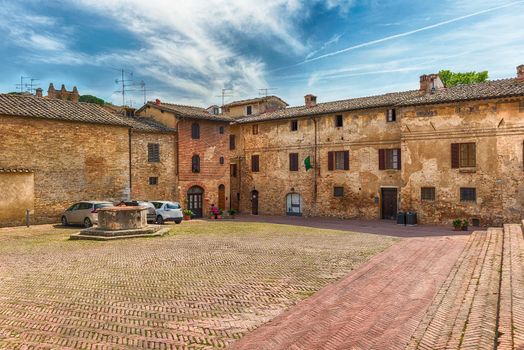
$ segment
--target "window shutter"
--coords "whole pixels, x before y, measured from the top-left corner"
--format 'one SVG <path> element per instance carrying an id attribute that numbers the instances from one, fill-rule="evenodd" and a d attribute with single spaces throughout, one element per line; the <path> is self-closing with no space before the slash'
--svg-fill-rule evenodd
<path id="1" fill-rule="evenodd" d="M 459 168 L 460 166 L 460 144 L 456 143 L 452 143 L 451 146 L 451 167 L 454 168 Z"/>
<path id="2" fill-rule="evenodd" d="M 380 149 L 378 150 L 379 160 L 379 170 L 385 170 L 386 166 L 385 155 L 385 149 Z"/>
<path id="3" fill-rule="evenodd" d="M 330 151 L 329 153 L 328 151 L 328 170 L 330 171 L 334 170 L 334 152 Z"/>
<path id="4" fill-rule="evenodd" d="M 349 170 L 349 151 L 344 151 L 344 170 Z"/>
<path id="5" fill-rule="evenodd" d="M 397 169 L 400 170 L 401 168 L 401 149 L 397 149 L 398 155 L 398 165 Z"/>

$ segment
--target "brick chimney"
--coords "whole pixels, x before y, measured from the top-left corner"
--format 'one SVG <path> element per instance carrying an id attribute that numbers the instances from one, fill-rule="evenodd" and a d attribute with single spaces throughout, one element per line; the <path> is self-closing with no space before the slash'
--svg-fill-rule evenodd
<path id="1" fill-rule="evenodd" d="M 517 68 L 517 79 L 521 81 L 524 81 L 524 63 L 523 65 L 519 65 Z"/>
<path id="2" fill-rule="evenodd" d="M 38 88 L 34 91 L 36 92 L 36 97 L 42 98 L 43 96 L 43 90 L 42 88 Z"/>
<path id="3" fill-rule="evenodd" d="M 426 93 L 432 93 L 436 91 L 444 88 L 444 85 L 441 80 L 438 74 L 430 74 L 428 75 L 424 75 L 420 76 L 420 91 Z"/>
<path id="4" fill-rule="evenodd" d="M 79 102 L 79 94 L 78 90 L 76 86 L 74 86 L 71 94 L 71 101 L 76 103 Z"/>
<path id="5" fill-rule="evenodd" d="M 317 96 L 311 95 L 313 94 L 309 94 L 304 97 L 305 101 L 305 105 L 308 109 L 309 108 L 316 106 L 317 102 Z"/>
<path id="6" fill-rule="evenodd" d="M 161 100 L 157 98 L 155 101 L 156 106 L 157 105 L 160 105 L 161 104 Z"/>
<path id="7" fill-rule="evenodd" d="M 53 84 L 54 83 L 50 83 L 47 93 L 47 97 L 53 99 L 56 97 L 56 91 Z"/>

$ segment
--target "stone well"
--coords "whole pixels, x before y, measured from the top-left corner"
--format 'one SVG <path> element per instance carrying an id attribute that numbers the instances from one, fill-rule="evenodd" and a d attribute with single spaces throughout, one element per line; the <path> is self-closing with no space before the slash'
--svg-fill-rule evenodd
<path id="1" fill-rule="evenodd" d="M 103 230 L 108 230 L 112 231 L 117 230 L 122 230 L 141 229 L 147 227 L 147 208 L 138 206 L 121 206 L 119 207 L 106 207 L 98 210 L 98 229 Z"/>

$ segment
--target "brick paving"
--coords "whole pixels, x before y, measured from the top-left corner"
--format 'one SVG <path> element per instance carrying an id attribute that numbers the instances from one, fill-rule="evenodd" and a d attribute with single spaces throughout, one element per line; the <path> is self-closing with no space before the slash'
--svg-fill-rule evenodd
<path id="1" fill-rule="evenodd" d="M 397 240 L 389 237 L 293 226 L 232 222 L 194 222 L 173 226 L 173 234 L 160 238 L 108 242 L 68 241 L 73 229 L 55 228 L 49 225 L 20 228 L 0 229 L 0 349 L 221 349 L 327 285 L 338 280 Z M 454 251 L 454 244 L 449 243 L 446 249 L 442 248 L 431 255 L 446 254 L 447 248 Z M 413 261 L 426 255 L 423 251 L 414 251 Z M 407 275 L 398 268 L 389 272 Z"/>
<path id="2" fill-rule="evenodd" d="M 374 258 L 342 280 L 323 289 L 310 298 L 234 343 L 231 349 L 237 350 L 246 349 L 270 350 L 289 349 L 403 349 L 407 343 L 450 271 L 468 243 L 468 236 L 436 237 L 406 239 L 398 243 Z"/>

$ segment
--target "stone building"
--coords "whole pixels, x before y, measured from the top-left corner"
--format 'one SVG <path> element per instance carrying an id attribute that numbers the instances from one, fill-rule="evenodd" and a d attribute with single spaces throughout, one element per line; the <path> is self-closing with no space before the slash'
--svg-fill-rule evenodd
<path id="1" fill-rule="evenodd" d="M 519 66 L 516 78 L 445 88 L 437 75 L 423 75 L 417 90 L 317 104 L 315 95 L 306 95 L 304 106 L 278 109 L 273 111 L 236 118 L 231 125 L 231 136 L 236 141 L 230 157 L 237 174 L 231 178 L 231 198 L 239 199 L 231 203 L 243 212 L 280 215 L 307 215 L 355 218 L 394 218 L 398 209 L 416 211 L 422 223 L 446 223 L 456 218 L 465 218 L 474 224 L 498 224 L 521 219 L 524 206 L 524 149 L 524 66 Z M 303 162 L 308 158 L 313 167 L 307 171 Z M 239 102 L 234 105 L 241 110 L 245 106 Z"/>
<path id="2" fill-rule="evenodd" d="M 136 111 L 137 115 L 154 120 L 176 130 L 176 138 L 173 148 L 176 160 L 176 167 L 173 178 L 177 184 L 174 198 L 180 202 L 184 208 L 192 210 L 196 217 L 208 216 L 211 203 L 224 210 L 229 209 L 230 178 L 229 169 L 230 164 L 228 147 L 230 118 L 222 115 L 217 115 L 203 108 L 165 103 L 158 101 L 148 103 Z"/>
<path id="3" fill-rule="evenodd" d="M 108 200 L 117 201 L 130 198 L 147 198 L 170 199 L 174 196 L 174 159 L 172 146 L 174 142 L 174 130 L 149 119 L 121 117 L 111 113 L 98 105 L 31 96 L 0 94 L 0 134 L 1 138 L 0 167 L 0 225 L 18 225 L 24 222 L 26 210 L 30 210 L 33 222 L 57 222 L 61 212 L 74 202 L 81 200 Z M 147 147 L 152 144 L 159 145 L 159 153 L 152 161 L 148 160 Z M 151 179 L 158 179 L 153 184 Z"/>

